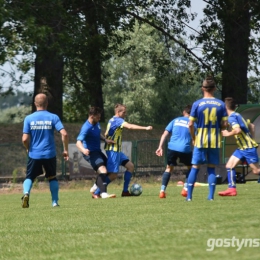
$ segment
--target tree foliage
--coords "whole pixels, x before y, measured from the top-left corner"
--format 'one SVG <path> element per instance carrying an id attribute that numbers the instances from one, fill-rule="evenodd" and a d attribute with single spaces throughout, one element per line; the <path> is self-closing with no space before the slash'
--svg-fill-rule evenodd
<path id="1" fill-rule="evenodd" d="M 104 68 L 107 75 L 104 80 L 104 86 L 105 108 L 109 118 L 114 114 L 113 108 L 116 103 L 122 103 L 127 105 L 128 115 L 129 122 L 143 123 L 165 124 L 174 117 L 180 115 L 184 106 L 191 103 L 201 95 L 198 86 L 200 79 L 197 75 L 196 66 L 192 62 L 184 58 L 183 50 L 172 42 L 167 42 L 168 49 L 165 44 L 166 38 L 150 25 L 136 23 L 133 31 L 126 32 L 119 30 L 118 35 L 127 34 L 129 39 L 124 41 L 118 50 L 109 61 L 105 62 Z M 124 52 L 124 56 L 119 54 Z"/>
<path id="2" fill-rule="evenodd" d="M 1 41 L 0 58 L 3 64 L 7 60 L 14 64 L 16 55 L 22 56 L 17 66 L 21 72 L 27 73 L 33 65 L 35 70 L 34 83 L 34 96 L 40 91 L 45 91 L 50 97 L 50 111 L 54 112 L 63 117 L 63 88 L 66 88 L 66 117 L 70 120 L 81 120 L 86 117 L 86 111 L 91 104 L 104 108 L 104 99 L 106 100 L 105 107 L 111 109 L 112 104 L 103 95 L 103 89 L 104 83 L 107 92 L 109 80 L 117 84 L 112 88 L 121 87 L 118 93 L 118 99 L 124 101 L 126 96 L 132 98 L 127 101 L 132 112 L 138 107 L 149 110 L 150 115 L 158 118 L 155 112 L 150 112 L 150 107 L 158 107 L 160 102 L 164 105 L 169 102 L 169 92 L 179 98 L 178 94 L 190 84 L 196 85 L 198 74 L 204 75 L 211 73 L 217 78 L 222 94 L 222 98 L 232 95 L 240 103 L 246 103 L 248 94 L 247 77 L 248 70 L 254 70 L 258 77 L 259 51 L 259 38 L 256 37 L 259 30 L 260 0 L 206 0 L 207 5 L 204 11 L 205 16 L 201 23 L 201 31 L 189 37 L 192 40 L 196 39 L 198 44 L 202 45 L 203 49 L 202 57 L 195 54 L 187 44 L 187 23 L 194 19 L 195 15 L 187 11 L 191 4 L 191 0 L 114 0 L 110 1 L 100 0 L 60 0 L 56 1 L 24 0 L 0 0 L 0 37 Z M 147 24 L 159 32 L 160 41 L 162 54 L 154 49 L 153 53 L 143 48 L 142 56 L 138 57 L 138 65 L 132 56 L 141 52 L 141 43 L 146 40 L 139 38 L 139 45 L 128 42 L 132 33 L 136 32 L 136 20 L 141 24 Z M 185 65 L 182 69 L 176 67 L 174 61 L 176 57 L 173 53 L 180 54 Z M 122 67 L 117 67 L 121 58 L 126 60 L 124 66 L 127 71 L 127 80 L 122 79 Z M 19 85 L 25 79 L 21 76 L 16 82 L 13 74 L 9 74 L 14 83 L 6 93 L 12 92 L 15 85 Z M 190 65 L 191 60 L 196 60 L 201 67 L 200 71 L 191 70 Z M 119 71 L 104 69 L 104 64 L 112 63 Z M 145 120 L 140 112 L 135 114 L 137 120 Z M 145 104 L 140 98 L 144 93 L 149 100 Z M 147 76 L 144 81 L 142 74 Z M 180 91 L 173 92 L 177 87 Z M 139 46 L 136 50 L 132 46 Z M 42 78 L 46 79 L 43 84 Z"/>

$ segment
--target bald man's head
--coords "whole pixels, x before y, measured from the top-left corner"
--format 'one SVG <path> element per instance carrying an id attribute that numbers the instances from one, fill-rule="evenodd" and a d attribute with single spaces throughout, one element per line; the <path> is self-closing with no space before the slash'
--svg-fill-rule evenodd
<path id="1" fill-rule="evenodd" d="M 40 109 L 46 109 L 48 105 L 48 99 L 46 95 L 42 93 L 38 94 L 35 97 L 34 102 L 37 109 L 37 110 Z"/>

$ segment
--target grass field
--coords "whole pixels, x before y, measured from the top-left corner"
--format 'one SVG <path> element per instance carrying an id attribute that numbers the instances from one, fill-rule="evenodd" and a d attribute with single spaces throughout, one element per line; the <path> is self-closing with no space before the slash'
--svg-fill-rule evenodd
<path id="1" fill-rule="evenodd" d="M 21 194 L 13 191 L 1 193 L 0 198 L 1 211 L 0 216 L 0 259 L 24 259 L 29 260 L 54 259 L 91 259 L 118 260 L 147 259 L 151 260 L 194 259 L 260 259 L 260 184 L 253 182 L 248 183 L 238 185 L 238 197 L 222 197 L 216 196 L 214 201 L 206 201 L 208 187 L 195 187 L 192 202 L 186 202 L 180 195 L 181 188 L 172 183 L 168 186 L 166 199 L 158 199 L 158 192 L 161 184 L 142 184 L 144 191 L 140 197 L 120 198 L 121 186 L 114 184 L 109 185 L 109 191 L 118 194 L 116 199 L 92 200 L 88 191 L 89 187 L 72 190 L 60 189 L 60 208 L 51 208 L 49 191 L 33 189 L 30 196 L 30 209 L 22 209 L 20 202 Z M 226 189 L 226 185 L 217 185 L 217 191 Z"/>

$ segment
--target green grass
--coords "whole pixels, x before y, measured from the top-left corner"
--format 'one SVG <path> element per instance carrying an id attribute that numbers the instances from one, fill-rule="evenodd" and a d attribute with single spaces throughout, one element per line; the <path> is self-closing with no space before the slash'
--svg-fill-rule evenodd
<path id="1" fill-rule="evenodd" d="M 225 247 L 216 247 L 209 253 L 207 243 L 208 239 L 243 239 L 260 239 L 260 185 L 255 182 L 238 185 L 238 197 L 222 197 L 216 196 L 215 201 L 206 201 L 208 187 L 195 187 L 192 202 L 186 202 L 180 195 L 181 188 L 172 183 L 168 186 L 166 199 L 158 199 L 158 192 L 161 184 L 142 184 L 144 191 L 140 197 L 120 198 L 121 185 L 111 184 L 108 190 L 117 194 L 117 199 L 97 200 L 92 200 L 88 191 L 89 187 L 72 190 L 60 189 L 60 208 L 51 208 L 49 191 L 32 190 L 29 209 L 22 209 L 20 202 L 21 194 L 16 193 L 0 194 L 1 211 L 0 216 L 0 259 L 38 260 L 45 259 L 51 260 L 66 259 L 94 259 L 118 260 L 147 259 L 151 260 L 194 259 L 259 259 L 259 253 L 260 247 L 243 247 L 237 252 L 237 246 Z M 226 185 L 217 185 L 217 191 L 226 189 Z"/>

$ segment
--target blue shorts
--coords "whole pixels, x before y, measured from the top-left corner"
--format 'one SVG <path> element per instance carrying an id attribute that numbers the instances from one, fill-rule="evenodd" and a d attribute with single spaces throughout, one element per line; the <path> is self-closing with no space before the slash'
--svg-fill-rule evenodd
<path id="1" fill-rule="evenodd" d="M 192 164 L 195 165 L 208 164 L 219 165 L 219 159 L 220 155 L 219 153 L 220 149 L 218 148 L 200 148 L 194 147 L 192 159 Z"/>
<path id="2" fill-rule="evenodd" d="M 42 175 L 43 173 L 43 168 L 45 171 L 45 177 L 47 178 L 56 176 L 56 157 L 55 157 L 48 159 L 33 159 L 29 157 L 28 160 L 27 166 L 26 179 L 30 179 L 33 181 L 34 181 L 36 177 Z"/>
<path id="3" fill-rule="evenodd" d="M 91 164 L 92 167 L 96 172 L 100 166 L 106 166 L 107 162 L 107 158 L 106 158 L 105 154 L 104 154 L 100 151 L 93 151 L 87 156 L 83 154 L 82 154 L 84 159 Z"/>
<path id="4" fill-rule="evenodd" d="M 236 157 L 242 161 L 242 162 L 246 161 L 249 165 L 250 164 L 258 163 L 259 159 L 258 158 L 257 148 L 249 148 L 244 150 L 236 149 L 232 155 Z"/>
<path id="5" fill-rule="evenodd" d="M 129 158 L 122 152 L 106 151 L 107 157 L 107 171 L 110 173 L 118 173 L 119 171 L 119 166 L 125 166 L 128 161 L 129 163 Z"/>

